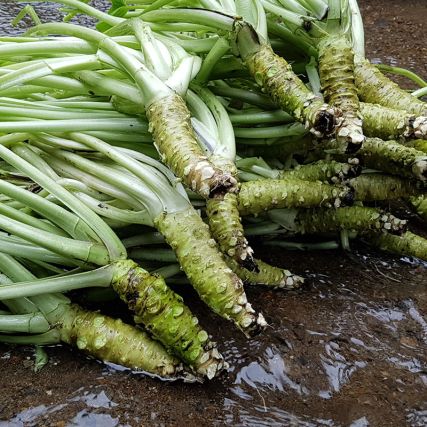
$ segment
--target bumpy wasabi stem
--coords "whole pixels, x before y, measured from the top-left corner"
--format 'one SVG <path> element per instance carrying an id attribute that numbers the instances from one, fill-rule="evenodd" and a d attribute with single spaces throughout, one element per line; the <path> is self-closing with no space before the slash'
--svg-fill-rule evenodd
<path id="1" fill-rule="evenodd" d="M 135 262 L 128 260 L 116 262 L 112 283 L 112 287 L 135 314 L 135 322 L 143 324 L 147 330 L 169 350 L 192 367 L 200 374 L 212 379 L 224 366 L 223 358 L 216 349 L 213 343 L 209 341 L 207 332 L 200 327 L 197 320 L 183 302 L 182 298 L 169 289 L 162 278 L 156 275 L 152 275 L 141 268 Z"/>
<path id="2" fill-rule="evenodd" d="M 389 173 L 423 181 L 427 180 L 427 155 L 424 153 L 398 143 L 394 141 L 385 141 L 375 138 L 366 138 L 362 148 L 358 151 L 357 156 L 361 159 L 363 164 L 368 167 Z M 334 140 L 329 140 L 322 143 L 321 148 L 333 152 L 339 151 L 340 145 Z M 339 159 L 343 157 L 338 155 Z"/>
<path id="3" fill-rule="evenodd" d="M 409 200 L 411 204 L 415 209 L 418 215 L 424 219 L 427 223 L 427 199 L 426 195 L 419 195 L 421 196 L 411 197 Z"/>
<path id="4" fill-rule="evenodd" d="M 382 201 L 399 199 L 419 194 L 420 190 L 414 181 L 404 179 L 394 176 L 379 174 L 362 174 L 362 175 L 349 181 L 348 184 L 355 190 L 355 200 L 362 201 Z"/>
<path id="5" fill-rule="evenodd" d="M 279 178 L 284 179 L 288 178 L 295 179 L 299 179 L 309 181 L 314 181 L 329 182 L 333 183 L 342 182 L 359 175 L 362 169 L 359 163 L 358 159 L 350 159 L 348 163 L 343 163 L 332 160 L 328 161 L 324 160 L 320 160 L 314 163 L 298 166 L 291 170 L 286 170 L 281 172 Z"/>
<path id="6" fill-rule="evenodd" d="M 333 206 L 338 207 L 344 204 L 351 204 L 353 200 L 353 194 L 350 189 L 337 187 L 319 182 L 312 182 L 295 179 L 285 179 L 277 180 L 269 179 L 242 183 L 238 198 L 238 207 L 241 215 L 257 214 L 270 209 L 287 208 L 314 207 L 322 206 L 329 207 Z"/>
<path id="7" fill-rule="evenodd" d="M 237 263 L 251 271 L 258 269 L 253 258 L 253 251 L 244 235 L 244 231 L 239 212 L 237 208 L 237 195 L 233 192 L 218 193 L 206 201 L 206 216 L 207 214 L 210 229 L 222 252 L 233 258 Z M 223 171 L 228 171 L 233 177 L 237 175 L 237 169 L 235 163 L 223 157 L 214 155 L 209 158 L 213 164 Z"/>
<path id="8" fill-rule="evenodd" d="M 162 233 L 168 243 L 172 247 L 183 270 L 203 301 L 215 312 L 226 319 L 230 319 L 247 335 L 253 334 L 267 325 L 261 313 L 257 315 L 248 302 L 241 281 L 226 264 L 219 251 L 215 241 L 211 237 L 208 226 L 204 223 L 195 210 L 189 210 L 172 213 L 164 213 L 155 219 L 156 228 Z"/>
<path id="9" fill-rule="evenodd" d="M 427 104 L 403 90 L 395 83 L 389 79 L 379 70 L 366 59 L 356 58 L 355 75 L 355 79 L 359 97 L 363 101 L 369 103 L 382 105 L 393 109 L 404 110 L 417 116 L 427 116 Z"/>
<path id="10" fill-rule="evenodd" d="M 275 54 L 270 46 L 261 42 L 251 27 L 243 25 L 237 32 L 237 44 L 242 58 L 250 73 L 258 84 L 269 94 L 274 103 L 301 122 L 305 124 L 308 129 L 318 137 L 329 135 L 334 131 L 335 123 L 335 111 L 307 88 L 303 82 L 298 78 L 287 61 Z"/>
<path id="11" fill-rule="evenodd" d="M 161 344 L 149 338 L 146 333 L 129 325 L 125 324 L 120 319 L 113 319 L 96 312 L 87 311 L 76 305 L 66 304 L 59 304 L 56 309 L 45 315 L 49 321 L 60 333 L 60 337 L 63 342 L 70 344 L 98 359 L 122 365 L 132 369 L 142 370 L 165 377 L 174 376 L 182 370 L 179 360 L 168 354 Z"/>
<path id="12" fill-rule="evenodd" d="M 294 221 L 296 225 L 296 230 L 302 234 L 312 234 L 343 230 L 359 231 L 374 230 L 383 230 L 395 233 L 401 233 L 406 226 L 406 221 L 399 219 L 388 213 L 384 213 L 374 208 L 358 206 L 347 207 L 335 209 L 320 209 L 298 210 Z"/>
<path id="13" fill-rule="evenodd" d="M 238 183 L 232 175 L 223 172 L 212 164 L 204 154 L 198 143 L 190 122 L 190 114 L 186 105 L 179 95 L 173 94 L 152 103 L 145 111 L 150 124 L 149 130 L 153 135 L 155 145 L 162 159 L 171 169 L 174 173 L 186 183 L 188 187 L 205 198 L 217 192 L 231 191 Z"/>
<path id="14" fill-rule="evenodd" d="M 262 285 L 274 288 L 290 290 L 300 287 L 304 283 L 304 279 L 302 277 L 293 274 L 288 270 L 272 266 L 258 259 L 256 261 L 259 271 L 257 272 L 252 272 L 240 267 L 233 259 L 226 257 L 226 262 L 230 267 L 243 281 L 245 283 L 253 285 Z"/>
<path id="15" fill-rule="evenodd" d="M 319 74 L 325 99 L 331 106 L 336 107 L 341 110 L 342 115 L 337 122 L 336 131 L 336 139 L 344 145 L 345 152 L 352 153 L 358 150 L 365 139 L 362 128 L 362 120 L 359 108 L 359 101 L 354 79 L 354 52 L 346 37 L 342 34 L 336 34 L 324 38 L 318 43 L 319 57 Z"/>
<path id="16" fill-rule="evenodd" d="M 425 140 L 413 140 L 405 143 L 406 148 L 407 147 L 410 147 L 427 154 L 427 141 Z"/>
<path id="17" fill-rule="evenodd" d="M 241 224 L 240 215 L 237 206 L 237 195 L 233 193 L 227 193 L 224 195 L 221 194 L 208 200 L 206 206 L 206 212 L 208 219 L 210 229 L 222 252 L 235 260 L 238 264 L 251 271 L 257 269 L 253 259 L 253 251 L 244 235 L 243 225 Z"/>
<path id="18" fill-rule="evenodd" d="M 397 110 L 381 106 L 377 104 L 373 104 L 361 103 L 361 111 L 363 118 L 363 128 L 366 135 L 372 137 L 377 137 L 386 140 L 394 139 L 403 140 L 418 138 L 419 139 L 427 139 L 427 117 L 417 117 L 402 110 Z"/>
<path id="19" fill-rule="evenodd" d="M 388 233 L 370 233 L 366 236 L 371 244 L 378 247 L 382 250 L 396 254 L 415 257 L 427 261 L 427 239 L 408 231 L 400 236 L 396 236 Z"/>

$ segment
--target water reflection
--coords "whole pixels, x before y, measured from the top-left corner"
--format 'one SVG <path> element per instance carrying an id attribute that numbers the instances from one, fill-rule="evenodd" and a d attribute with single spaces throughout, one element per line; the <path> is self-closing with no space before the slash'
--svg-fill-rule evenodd
<path id="1" fill-rule="evenodd" d="M 249 408 L 242 408 L 234 401 L 230 399 L 226 399 L 224 403 L 224 408 L 227 414 L 223 422 L 227 425 L 238 427 L 256 426 L 263 427 L 281 427 L 285 426 L 294 427 L 298 427 L 338 426 L 332 420 L 328 420 L 317 418 L 312 418 L 308 416 L 300 416 L 287 412 L 280 408 L 272 406 L 256 405 Z M 223 425 L 221 420 L 221 423 L 216 425 Z"/>
<path id="2" fill-rule="evenodd" d="M 53 405 L 49 406 L 45 405 L 41 405 L 24 410 L 19 413 L 14 417 L 8 421 L 0 421 L 0 427 L 31 427 L 40 425 L 41 419 L 49 415 L 59 411 L 68 405 L 66 404 L 61 404 L 57 405 Z"/>
<path id="3" fill-rule="evenodd" d="M 82 410 L 72 419 L 68 426 L 73 427 L 115 427 L 119 425 L 119 418 L 114 418 L 108 414 L 104 414 L 92 413 L 85 410 Z M 129 426 L 127 423 L 126 425 L 121 424 L 122 427 Z"/>
<path id="4" fill-rule="evenodd" d="M 328 275 L 322 274 L 323 283 L 316 282 L 311 289 L 311 293 L 285 321 L 282 313 L 287 310 L 280 308 L 274 312 L 271 322 L 275 327 L 268 341 L 261 337 L 253 342 L 252 358 L 240 357 L 236 346 L 230 355 L 234 367 L 234 381 L 224 401 L 225 421 L 230 425 L 260 426 L 269 425 L 338 425 L 331 420 L 303 417 L 301 408 L 287 412 L 284 408 L 290 408 L 293 402 L 311 402 L 318 408 L 322 407 L 316 397 L 332 403 L 343 397 L 342 393 L 357 393 L 357 387 L 361 387 L 361 395 L 372 392 L 376 385 L 375 375 L 393 379 L 395 386 L 390 385 L 389 393 L 404 393 L 415 383 L 422 393 L 427 393 L 426 333 L 427 329 L 426 315 L 421 308 L 423 300 L 399 296 L 385 300 L 377 282 L 365 293 L 349 280 L 343 285 L 328 286 Z M 361 427 L 370 425 L 369 416 L 362 415 L 347 421 L 345 425 Z M 330 300 L 331 313 L 315 308 L 312 301 Z M 376 258 L 367 257 L 358 260 L 365 268 L 371 267 Z M 424 419 L 426 413 L 413 411 L 410 416 L 413 420 Z M 421 279 L 419 288 L 415 287 L 415 295 L 424 295 L 424 281 Z M 304 304 L 310 304 L 310 312 L 299 316 L 297 310 L 302 309 Z M 399 293 L 399 285 L 391 281 L 387 283 L 388 289 Z M 388 262 L 381 260 L 378 268 L 394 268 Z M 270 344 L 279 336 L 282 346 Z M 376 366 L 381 366 L 382 372 L 378 372 Z M 360 382 L 352 381 L 356 375 Z M 308 413 L 315 413 L 311 407 Z M 377 289 L 377 294 L 370 289 Z"/>

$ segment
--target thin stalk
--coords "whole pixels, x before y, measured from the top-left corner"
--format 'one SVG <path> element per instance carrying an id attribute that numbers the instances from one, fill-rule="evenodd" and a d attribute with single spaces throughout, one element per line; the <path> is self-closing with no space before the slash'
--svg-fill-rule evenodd
<path id="1" fill-rule="evenodd" d="M 279 122 L 283 124 L 290 123 L 295 120 L 287 113 L 281 110 L 276 110 L 274 111 L 257 111 L 253 112 L 247 111 L 242 111 L 242 113 L 236 114 L 229 114 L 230 120 L 234 126 L 242 125 L 259 125 L 264 124 L 275 123 Z"/>
<path id="2" fill-rule="evenodd" d="M 375 65 L 380 71 L 385 72 L 391 73 L 397 75 L 403 76 L 409 79 L 415 83 L 421 88 L 427 87 L 427 82 L 419 76 L 413 72 L 409 70 L 399 67 L 392 66 L 384 64 L 375 64 Z"/>
<path id="3" fill-rule="evenodd" d="M 91 262 L 101 266 L 107 263 L 109 258 L 107 250 L 102 246 L 98 244 L 84 241 L 80 241 L 60 236 L 40 229 L 35 227 L 24 224 L 6 217 L 0 214 L 0 228 L 23 239 L 62 255 L 79 259 L 86 262 Z"/>
<path id="4" fill-rule="evenodd" d="M 0 286 L 0 299 L 6 299 L 28 297 L 53 293 L 68 292 L 72 290 L 81 289 L 88 287 L 106 287 L 110 286 L 114 266 L 109 265 L 92 271 L 66 276 L 46 278 L 47 279 L 38 279 L 34 281 L 28 281 Z"/>
<path id="5" fill-rule="evenodd" d="M 40 313 L 34 313 L 30 314 L 12 315 L 13 314 L 5 315 L 0 315 L 0 332 L 17 333 L 29 333 L 34 334 L 47 332 L 49 329 L 49 324 L 47 324 L 45 317 Z"/>
<path id="6" fill-rule="evenodd" d="M 293 136 L 303 136 L 307 134 L 307 131 L 304 126 L 298 123 L 290 123 L 292 124 L 285 125 L 262 127 L 242 128 L 234 127 L 234 133 L 236 137 L 243 138 L 257 139 L 262 138 L 277 138 Z"/>
<path id="7" fill-rule="evenodd" d="M 13 239 L 13 236 L 0 235 L 0 252 L 16 257 L 20 257 L 24 259 L 39 260 L 45 262 L 53 263 L 65 266 L 69 266 L 71 267 L 76 265 L 83 264 L 83 262 L 60 256 L 44 248 L 32 245 L 27 241 L 23 240 L 20 242 Z"/>
<path id="8" fill-rule="evenodd" d="M 109 254 L 112 259 L 119 259 L 125 256 L 126 252 L 115 233 L 95 214 L 70 193 L 47 176 L 40 174 L 36 168 L 18 156 L 1 144 L 3 140 L 8 140 L 8 137 L 0 137 L 0 157 L 16 168 L 31 178 L 35 182 L 54 195 L 60 200 L 85 222 L 90 225 L 93 230 L 106 245 Z"/>
<path id="9" fill-rule="evenodd" d="M 56 132 L 68 132 L 71 130 L 76 132 L 93 131 L 116 131 L 121 132 L 126 131 L 132 133 L 138 132 L 147 133 L 148 129 L 148 125 L 140 120 L 132 118 L 122 118 L 118 119 L 110 118 L 101 119 L 97 119 L 45 120 L 38 120 L 20 121 L 18 129 L 22 132 L 36 133 L 41 132 L 55 133 Z M 17 127 L 16 121 L 2 121 L 0 124 L 0 132 L 4 133 L 9 132 L 15 132 Z"/>
<path id="10" fill-rule="evenodd" d="M 26 66 L 22 66 L 16 70 L 12 70 L 4 75 L 0 76 L 0 90 L 4 90 L 16 85 L 35 80 L 42 77 L 48 76 L 54 73 L 64 73 L 76 71 L 84 69 L 96 69 L 101 67 L 101 63 L 96 55 L 80 55 L 82 56 L 59 58 L 46 59 L 32 63 Z"/>
<path id="11" fill-rule="evenodd" d="M 221 37 L 217 39 L 214 45 L 205 58 L 202 63 L 202 65 L 196 77 L 196 81 L 201 84 L 205 84 L 208 80 L 213 68 L 217 63 L 230 49 L 230 44 L 225 38 Z"/>

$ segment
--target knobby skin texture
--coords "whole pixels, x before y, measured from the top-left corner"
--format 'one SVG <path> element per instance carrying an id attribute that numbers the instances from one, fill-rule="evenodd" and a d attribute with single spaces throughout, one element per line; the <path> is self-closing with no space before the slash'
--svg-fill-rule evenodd
<path id="1" fill-rule="evenodd" d="M 296 230 L 302 234 L 312 234 L 342 230 L 342 229 L 355 231 L 374 230 L 384 230 L 396 233 L 401 233 L 406 226 L 406 221 L 397 218 L 390 214 L 381 212 L 374 208 L 357 206 L 334 209 L 320 209 L 298 210 L 295 220 Z"/>
<path id="2" fill-rule="evenodd" d="M 309 181 L 313 181 L 330 182 L 334 183 L 344 181 L 359 175 L 361 171 L 361 167 L 356 159 L 352 159 L 352 163 L 343 163 L 332 160 L 328 161 L 320 160 L 314 163 L 305 165 L 300 165 L 291 170 L 281 171 L 280 176 L 281 179 L 299 179 Z"/>
<path id="3" fill-rule="evenodd" d="M 404 140 L 417 138 L 422 139 L 427 139 L 427 117 L 422 116 L 418 117 L 405 111 L 388 108 L 377 104 L 373 104 L 361 103 L 361 111 L 363 118 L 363 127 L 364 131 L 367 136 L 376 137 L 386 140 Z"/>
<path id="4" fill-rule="evenodd" d="M 402 89 L 395 83 L 389 79 L 379 70 L 367 60 L 363 59 L 357 59 L 355 69 L 355 79 L 359 97 L 364 102 L 383 105 L 383 106 L 399 110 L 404 110 L 417 116 L 427 116 L 427 104 Z"/>
<path id="5" fill-rule="evenodd" d="M 319 182 L 312 182 L 295 179 L 270 179 L 266 180 L 259 180 L 242 183 L 238 198 L 238 207 L 241 215 L 257 214 L 270 209 L 286 208 L 290 208 L 323 206 L 327 207 L 334 206 L 339 207 L 344 201 L 344 204 L 349 204 L 353 201 L 352 193 L 349 189 L 337 187 Z"/>
<path id="6" fill-rule="evenodd" d="M 203 301 L 215 312 L 226 319 L 231 319 L 246 335 L 251 335 L 266 325 L 262 314 L 256 315 L 251 306 L 247 301 L 242 282 L 226 264 L 214 240 L 211 236 L 208 225 L 205 224 L 195 210 L 189 208 L 188 210 L 174 213 L 165 213 L 156 218 L 155 223 L 157 228 L 163 235 L 168 243 L 172 247 L 183 270 Z"/>
<path id="7" fill-rule="evenodd" d="M 346 152 L 355 152 L 364 141 L 364 137 L 362 127 L 362 119 L 359 110 L 359 101 L 354 79 L 354 53 L 351 46 L 344 35 L 335 35 L 323 38 L 318 44 L 319 54 L 319 72 L 322 88 L 326 101 L 331 105 L 340 109 L 342 114 L 338 121 L 336 131 L 336 137 L 338 141 L 343 143 Z"/>
<path id="8" fill-rule="evenodd" d="M 349 185 L 355 190 L 355 200 L 362 201 L 377 201 L 396 200 L 402 198 L 406 198 L 418 194 L 420 191 L 415 181 L 403 179 L 399 177 L 374 173 L 372 174 L 364 174 L 349 181 Z"/>
<path id="9" fill-rule="evenodd" d="M 382 250 L 402 255 L 415 257 L 427 261 L 427 239 L 412 233 L 409 231 L 400 236 L 396 236 L 388 233 L 381 233 L 369 234 L 367 237 L 370 242 Z"/>
<path id="10" fill-rule="evenodd" d="M 55 327 L 59 330 L 62 341 L 75 346 L 81 350 L 100 360 L 107 361 L 122 365 L 132 369 L 142 370 L 163 376 L 173 376 L 180 371 L 180 362 L 174 357 L 167 353 L 161 344 L 149 338 L 146 333 L 119 320 L 110 318 L 99 313 L 85 310 L 76 305 L 60 304 L 56 310 L 49 315 L 50 320 L 55 320 Z"/>
<path id="11" fill-rule="evenodd" d="M 252 271 L 242 268 L 232 259 L 227 257 L 226 262 L 233 270 L 245 283 L 255 285 L 262 285 L 274 288 L 286 289 L 288 290 L 297 288 L 304 283 L 304 279 L 301 277 L 293 274 L 288 270 L 272 266 L 257 259 L 256 262 L 258 268 L 257 272 Z"/>
<path id="12" fill-rule="evenodd" d="M 218 243 L 222 252 L 235 260 L 238 264 L 251 270 L 256 269 L 252 255 L 253 252 L 246 240 L 238 209 L 237 195 L 233 193 L 226 193 L 224 196 L 222 194 L 208 200 L 206 206 L 206 213 L 208 218 L 210 230 Z"/>
<path id="13" fill-rule="evenodd" d="M 141 323 L 169 350 L 195 369 L 198 373 L 212 377 L 224 366 L 222 358 L 208 338 L 208 334 L 198 325 L 198 321 L 183 302 L 182 298 L 167 287 L 163 278 L 148 273 L 131 260 L 117 261 L 115 272 L 112 283 L 112 287 L 135 314 L 135 323 Z"/>
<path id="14" fill-rule="evenodd" d="M 362 161 L 364 165 L 370 168 L 405 177 L 414 178 L 424 182 L 427 178 L 427 155 L 424 153 L 413 148 L 405 146 L 394 141 L 385 141 L 375 138 L 367 138 L 357 155 Z M 322 150 L 330 150 L 332 151 L 339 150 L 340 146 L 335 140 L 324 141 L 321 147 Z M 339 159 L 343 157 L 338 155 Z"/>
<path id="15" fill-rule="evenodd" d="M 147 108 L 146 112 L 150 125 L 149 129 L 153 136 L 155 145 L 163 160 L 179 178 L 183 180 L 192 190 L 206 198 L 216 192 L 223 192 L 227 189 L 236 185 L 236 180 L 231 174 L 223 172 L 212 164 L 205 155 L 198 143 L 190 121 L 190 114 L 185 103 L 179 95 L 174 94 L 154 102 Z"/>
<path id="16" fill-rule="evenodd" d="M 284 110 L 303 123 L 318 137 L 324 136 L 333 132 L 335 124 L 334 110 L 326 104 L 318 97 L 308 90 L 304 83 L 296 76 L 291 67 L 284 59 L 274 53 L 270 46 L 264 44 L 260 46 L 259 50 L 244 59 L 250 73 L 258 84 L 271 96 L 272 100 Z"/>

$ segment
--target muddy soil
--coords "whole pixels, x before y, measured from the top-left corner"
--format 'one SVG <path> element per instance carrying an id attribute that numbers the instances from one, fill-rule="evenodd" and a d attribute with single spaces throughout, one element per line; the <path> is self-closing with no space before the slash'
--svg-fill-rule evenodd
<path id="1" fill-rule="evenodd" d="M 41 372 L 33 373 L 34 350 L 30 347 L 15 348 L 0 346 L 0 367 L 2 374 L 0 399 L 0 426 L 137 426 L 141 425 L 166 426 L 220 426 L 224 425 L 243 426 L 427 426 L 427 269 L 421 263 L 380 254 L 359 243 L 348 255 L 341 251 L 289 252 L 265 250 L 258 244 L 258 251 L 266 260 L 288 268 L 308 278 L 306 287 L 298 291 L 286 293 L 249 288 L 248 295 L 254 306 L 265 314 L 270 326 L 261 337 L 248 341 L 227 323 L 210 314 L 199 305 L 193 294 L 185 298 L 214 338 L 231 366 L 227 374 L 221 378 L 206 384 L 165 383 L 153 378 L 128 372 L 87 359 L 74 350 L 61 346 L 48 348 L 49 363 Z M 367 56 L 378 61 L 409 67 L 427 77 L 425 22 L 427 18 L 426 1 L 360 0 L 366 23 Z M 3 21 L 7 11 L 3 2 Z"/>

